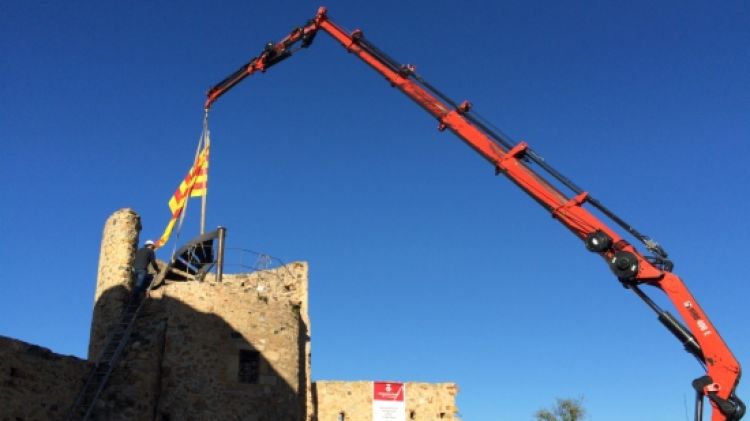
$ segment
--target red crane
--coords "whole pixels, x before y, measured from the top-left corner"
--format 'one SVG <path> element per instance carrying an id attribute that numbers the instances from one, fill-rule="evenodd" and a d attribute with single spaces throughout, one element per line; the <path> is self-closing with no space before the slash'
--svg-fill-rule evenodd
<path id="1" fill-rule="evenodd" d="M 552 167 L 524 142 L 515 143 L 503 135 L 494 131 L 473 114 L 469 102 L 455 102 L 424 80 L 412 65 L 401 65 L 364 38 L 362 31 L 347 32 L 328 18 L 326 9 L 321 7 L 315 17 L 276 43 L 269 43 L 259 55 L 209 90 L 205 104 L 206 113 L 219 97 L 253 73 L 262 72 L 311 44 L 319 30 L 327 33 L 345 48 L 386 78 L 389 83 L 410 98 L 438 120 L 438 130 L 450 130 L 491 164 L 497 174 L 504 174 L 585 243 L 587 249 L 603 258 L 624 287 L 631 290 L 657 314 L 659 320 L 705 368 L 705 374 L 692 382 L 696 392 L 695 420 L 702 421 L 704 396 L 708 398 L 712 408 L 712 421 L 737 421 L 745 414 L 745 404 L 734 394 L 741 375 L 740 365 L 703 310 L 681 279 L 672 273 L 673 265 L 664 249 L 655 241 L 642 234 Z M 657 288 L 666 294 L 686 325 L 669 312 L 662 309 L 641 290 L 642 283 Z M 643 244 L 647 252 L 641 253 L 613 229 L 591 213 L 584 205 L 594 207 L 609 220 Z M 562 186 L 559 190 L 548 180 L 554 180 Z M 541 171 L 532 170 L 533 166 L 539 167 Z"/>

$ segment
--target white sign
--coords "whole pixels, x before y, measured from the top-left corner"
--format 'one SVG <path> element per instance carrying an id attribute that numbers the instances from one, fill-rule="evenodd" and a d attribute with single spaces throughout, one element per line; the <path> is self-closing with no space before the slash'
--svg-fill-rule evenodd
<path id="1" fill-rule="evenodd" d="M 373 382 L 373 421 L 406 421 L 405 392 L 405 387 L 403 383 L 389 382 Z"/>

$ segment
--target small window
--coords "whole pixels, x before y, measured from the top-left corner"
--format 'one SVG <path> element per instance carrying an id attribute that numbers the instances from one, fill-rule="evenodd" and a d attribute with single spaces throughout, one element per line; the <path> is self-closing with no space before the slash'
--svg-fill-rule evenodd
<path id="1" fill-rule="evenodd" d="M 239 382 L 244 383 L 257 384 L 259 379 L 260 353 L 256 351 L 248 350 L 239 350 L 239 365 L 238 378 Z"/>
<path id="2" fill-rule="evenodd" d="M 344 421 L 346 420 L 346 416 L 344 411 L 340 411 L 342 412 L 339 412 L 337 421 Z"/>

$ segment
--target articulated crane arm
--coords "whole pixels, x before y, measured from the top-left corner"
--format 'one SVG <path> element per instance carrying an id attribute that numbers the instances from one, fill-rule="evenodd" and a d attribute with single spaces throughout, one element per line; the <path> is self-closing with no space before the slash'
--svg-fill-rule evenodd
<path id="1" fill-rule="evenodd" d="M 261 54 L 209 90 L 205 106 L 206 112 L 216 100 L 246 77 L 258 71 L 263 72 L 303 48 L 309 47 L 319 30 L 329 34 L 346 49 L 386 78 L 389 83 L 406 95 L 437 119 L 439 131 L 450 130 L 491 164 L 497 174 L 504 174 L 584 242 L 587 249 L 602 256 L 624 287 L 630 289 L 657 314 L 659 320 L 705 368 L 706 374 L 692 382 L 696 392 L 695 420 L 702 420 L 704 395 L 712 404 L 712 421 L 737 421 L 745 414 L 745 406 L 735 393 L 741 372 L 740 365 L 700 306 L 680 278 L 672 273 L 673 264 L 659 244 L 643 235 L 553 168 L 524 142 L 515 143 L 502 134 L 496 132 L 473 113 L 469 102 L 456 103 L 426 82 L 411 65 L 401 65 L 366 40 L 359 29 L 349 33 L 328 19 L 325 8 L 320 8 L 316 16 L 305 25 L 297 28 L 279 42 L 267 44 Z M 642 283 L 658 288 L 667 295 L 687 326 L 667 311 L 663 310 L 640 289 Z M 648 253 L 644 255 L 584 207 L 585 203 L 593 207 L 646 247 Z M 548 178 L 531 169 L 532 164 L 538 166 Z M 550 176 L 561 188 L 556 188 L 549 180 Z M 566 196 L 563 187 L 571 192 Z"/>

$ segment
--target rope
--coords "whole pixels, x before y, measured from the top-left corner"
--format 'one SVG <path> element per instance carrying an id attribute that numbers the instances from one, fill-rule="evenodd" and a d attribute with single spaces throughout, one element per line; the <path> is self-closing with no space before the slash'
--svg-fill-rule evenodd
<path id="1" fill-rule="evenodd" d="M 208 111 L 206 108 L 204 115 L 201 134 L 199 138 L 193 162 L 197 162 L 201 150 L 205 145 L 208 138 L 209 131 L 208 130 Z M 175 257 L 175 255 L 179 241 L 182 227 L 184 219 L 187 213 L 189 202 L 189 198 L 185 202 L 179 221 L 174 234 L 175 238 L 171 255 L 172 261 Z"/>

